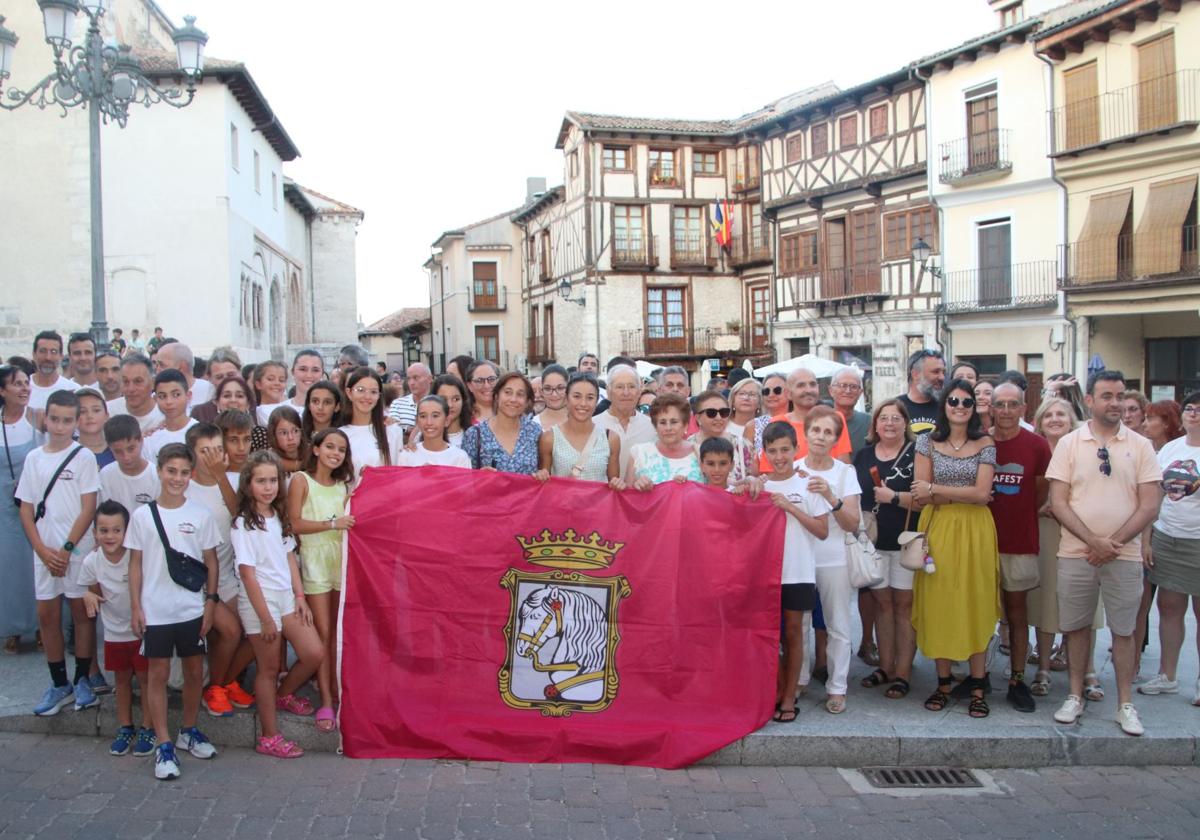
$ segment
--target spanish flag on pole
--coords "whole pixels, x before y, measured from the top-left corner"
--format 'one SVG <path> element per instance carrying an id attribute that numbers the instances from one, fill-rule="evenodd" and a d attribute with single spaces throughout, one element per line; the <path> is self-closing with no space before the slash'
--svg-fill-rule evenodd
<path id="1" fill-rule="evenodd" d="M 722 249 L 729 249 L 732 241 L 732 213 L 728 200 L 719 200 L 715 203 L 711 221 L 715 240 Z"/>

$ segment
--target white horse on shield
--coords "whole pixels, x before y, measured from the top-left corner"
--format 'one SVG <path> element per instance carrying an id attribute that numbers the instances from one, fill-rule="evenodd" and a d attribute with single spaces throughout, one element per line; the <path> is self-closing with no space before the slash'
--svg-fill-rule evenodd
<path id="1" fill-rule="evenodd" d="M 520 606 L 518 635 L 515 647 L 515 654 L 531 659 L 533 670 L 548 674 L 549 682 L 543 690 L 547 699 L 581 702 L 596 702 L 604 696 L 604 690 L 609 628 L 607 616 L 597 601 L 574 589 L 552 585 L 531 591 Z M 542 663 L 540 653 L 553 639 L 557 642 L 549 663 Z"/>

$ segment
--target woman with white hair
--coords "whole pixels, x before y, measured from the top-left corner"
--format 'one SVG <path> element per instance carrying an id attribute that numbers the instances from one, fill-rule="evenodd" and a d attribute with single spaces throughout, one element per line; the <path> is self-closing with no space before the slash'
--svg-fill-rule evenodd
<path id="1" fill-rule="evenodd" d="M 634 445 L 653 442 L 657 438 L 653 423 L 648 416 L 639 412 L 637 406 L 641 390 L 641 381 L 634 367 L 626 365 L 616 365 L 609 370 L 607 376 L 607 396 L 610 401 L 608 409 L 594 417 L 594 422 L 598 427 L 615 433 L 620 443 L 620 476 L 627 473 Z"/>
<path id="2" fill-rule="evenodd" d="M 726 431 L 730 434 L 746 438 L 752 446 L 754 442 L 754 420 L 759 414 L 762 400 L 759 382 L 750 376 L 738 382 L 730 388 L 728 398 L 732 412 Z M 751 430 L 747 436 L 746 428 Z"/>

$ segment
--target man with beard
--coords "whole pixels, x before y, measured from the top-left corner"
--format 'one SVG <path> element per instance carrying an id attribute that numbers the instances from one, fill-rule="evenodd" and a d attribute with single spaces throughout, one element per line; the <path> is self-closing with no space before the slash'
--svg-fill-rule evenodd
<path id="1" fill-rule="evenodd" d="M 33 360 L 37 369 L 30 381 L 31 392 L 28 407 L 40 411 L 45 409 L 47 400 L 50 394 L 61 390 L 74 391 L 79 385 L 60 374 L 63 348 L 62 337 L 52 329 L 38 333 L 35 338 L 33 348 Z"/>
<path id="2" fill-rule="evenodd" d="M 910 415 L 910 428 L 914 435 L 932 431 L 937 415 L 939 393 L 943 387 L 946 373 L 946 365 L 942 352 L 931 349 L 923 349 L 915 352 L 909 357 L 907 365 L 908 383 L 908 392 L 898 398 L 904 405 Z"/>

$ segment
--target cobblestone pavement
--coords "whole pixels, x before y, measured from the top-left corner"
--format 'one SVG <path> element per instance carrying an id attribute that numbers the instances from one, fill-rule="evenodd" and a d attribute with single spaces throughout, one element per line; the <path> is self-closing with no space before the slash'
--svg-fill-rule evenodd
<path id="1" fill-rule="evenodd" d="M 845 772 L 830 768 L 700 767 L 679 771 L 585 765 L 539 765 L 406 761 L 353 761 L 330 754 L 314 754 L 295 761 L 267 759 L 246 750 L 228 750 L 208 763 L 182 756 L 183 776 L 178 782 L 155 782 L 148 760 L 108 757 L 106 743 L 90 739 L 0 734 L 0 836 L 101 840 L 108 838 L 342 838 L 555 838 L 561 840 L 617 838 L 791 838 L 804 835 L 898 838 L 1014 837 L 1195 838 L 1200 824 L 1200 768 L 1053 768 L 1034 771 L 1006 770 L 989 773 L 992 791 L 967 795 L 921 794 L 905 798 L 855 791 Z"/>

